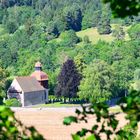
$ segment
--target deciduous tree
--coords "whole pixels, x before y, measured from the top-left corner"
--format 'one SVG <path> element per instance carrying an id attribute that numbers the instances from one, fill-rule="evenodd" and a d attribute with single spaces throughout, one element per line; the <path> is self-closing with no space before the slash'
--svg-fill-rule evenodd
<path id="1" fill-rule="evenodd" d="M 128 31 L 128 33 L 131 38 L 131 39 L 136 40 L 136 39 L 140 39 L 140 24 L 136 24 L 132 26 Z"/>
<path id="2" fill-rule="evenodd" d="M 76 35 L 75 31 L 71 30 L 63 32 L 62 32 L 60 36 L 61 42 L 60 42 L 62 46 L 71 47 L 73 47 L 76 43 L 80 42 L 80 38 Z"/>
<path id="3" fill-rule="evenodd" d="M 95 60 L 88 66 L 87 67 L 83 72 L 83 78 L 80 84 L 79 89 L 78 95 L 83 99 L 87 99 L 91 101 L 92 102 L 98 102 L 107 100 L 112 94 L 112 90 L 114 85 L 113 72 L 110 66 L 105 62 L 101 60 Z"/>
<path id="4" fill-rule="evenodd" d="M 6 79 L 8 75 L 9 74 L 5 71 L 7 70 L 5 70 L 0 67 L 0 104 L 2 104 L 2 100 L 4 96 L 5 98 L 5 94 L 6 95 L 4 90 L 5 90 Z"/>
<path id="5" fill-rule="evenodd" d="M 65 98 L 68 97 L 70 101 L 70 98 L 78 96 L 77 95 L 78 87 L 80 83 L 81 78 L 81 74 L 78 73 L 78 70 L 77 70 L 73 60 L 69 59 L 63 64 L 60 74 L 58 76 L 58 81 L 57 86 L 55 92 L 55 93 L 57 96 L 61 96 Z"/>

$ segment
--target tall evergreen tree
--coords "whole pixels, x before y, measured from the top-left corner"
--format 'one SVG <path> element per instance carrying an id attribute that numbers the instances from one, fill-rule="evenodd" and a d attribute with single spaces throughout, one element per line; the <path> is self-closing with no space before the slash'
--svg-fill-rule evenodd
<path id="1" fill-rule="evenodd" d="M 98 30 L 99 34 L 110 34 L 111 32 L 111 27 L 110 22 L 111 18 L 110 15 L 111 17 L 110 11 L 108 7 L 108 5 L 107 5 L 103 8 L 99 23 L 98 24 Z"/>
<path id="2" fill-rule="evenodd" d="M 74 5 L 71 7 L 66 7 L 63 12 L 63 16 L 64 20 L 66 23 L 66 30 L 72 29 L 76 31 L 80 31 L 82 27 L 81 23 L 82 25 L 82 12 L 80 8 L 81 7 L 76 6 L 78 5 Z"/>
<path id="3" fill-rule="evenodd" d="M 77 70 L 73 60 L 69 59 L 63 64 L 60 74 L 58 76 L 58 83 L 55 91 L 55 95 L 64 97 L 64 101 L 65 103 L 65 98 L 67 97 L 69 98 L 69 102 L 72 97 L 76 97 L 77 95 L 78 87 L 80 83 L 81 78 L 81 74 L 78 73 L 78 70 Z"/>

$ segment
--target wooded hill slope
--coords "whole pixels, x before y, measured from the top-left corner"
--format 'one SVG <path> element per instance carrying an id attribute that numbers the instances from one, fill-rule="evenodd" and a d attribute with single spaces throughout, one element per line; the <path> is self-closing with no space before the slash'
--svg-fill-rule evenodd
<path id="1" fill-rule="evenodd" d="M 139 69 L 140 61 L 139 49 L 140 45 L 139 39 L 140 25 L 140 16 L 133 16 L 122 19 L 113 19 L 111 15 L 111 11 L 108 5 L 102 4 L 100 0 L 76 0 L 78 1 L 70 0 L 24 0 L 20 1 L 10 0 L 3 0 L 0 4 L 0 67 L 9 72 L 9 76 L 29 75 L 34 69 L 34 63 L 39 60 L 43 63 L 43 69 L 49 74 L 50 91 L 53 95 L 57 82 L 57 77 L 64 62 L 69 58 L 73 59 L 81 73 L 82 73 L 85 67 L 91 67 L 90 63 L 97 59 L 102 60 L 101 64 L 106 63 L 108 67 L 115 70 L 116 80 L 117 85 L 114 86 L 112 90 L 112 94 L 123 94 L 128 88 L 129 83 L 133 80 L 134 70 Z"/>

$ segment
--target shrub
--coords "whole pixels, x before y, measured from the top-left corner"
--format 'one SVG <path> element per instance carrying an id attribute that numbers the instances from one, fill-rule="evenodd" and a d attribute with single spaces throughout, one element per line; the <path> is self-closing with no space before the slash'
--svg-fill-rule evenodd
<path id="1" fill-rule="evenodd" d="M 76 35 L 75 31 L 71 30 L 63 32 L 60 34 L 61 44 L 63 46 L 70 47 L 74 47 L 73 46 L 81 41 L 79 37 Z"/>
<path id="2" fill-rule="evenodd" d="M 18 26 L 16 22 L 14 21 L 10 21 L 6 23 L 6 28 L 8 29 L 9 33 L 14 33 L 18 28 Z"/>
<path id="3" fill-rule="evenodd" d="M 20 101 L 19 101 L 15 98 L 11 99 L 9 99 L 5 101 L 5 105 L 9 107 L 21 107 L 21 105 Z"/>
<path id="4" fill-rule="evenodd" d="M 119 26 L 116 26 L 112 33 L 112 34 L 115 38 L 117 40 L 123 40 L 125 37 L 125 33 L 122 26 L 118 25 Z"/>
<path id="5" fill-rule="evenodd" d="M 131 39 L 140 39 L 140 24 L 136 24 L 132 26 L 128 31 L 128 33 Z"/>
<path id="6" fill-rule="evenodd" d="M 90 43 L 92 41 L 90 41 L 88 36 L 86 34 L 83 39 L 83 42 L 86 44 Z"/>

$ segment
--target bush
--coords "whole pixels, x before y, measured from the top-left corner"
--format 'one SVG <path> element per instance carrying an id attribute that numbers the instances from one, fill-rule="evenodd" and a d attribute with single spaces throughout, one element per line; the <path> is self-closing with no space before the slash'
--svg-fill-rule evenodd
<path id="1" fill-rule="evenodd" d="M 112 34 L 115 38 L 117 40 L 123 40 L 125 37 L 125 33 L 122 26 L 118 25 L 117 25 L 113 31 Z"/>
<path id="2" fill-rule="evenodd" d="M 136 24 L 132 26 L 128 31 L 128 33 L 131 39 L 140 39 L 140 24 Z"/>
<path id="3" fill-rule="evenodd" d="M 10 21 L 6 23 L 6 28 L 7 28 L 9 33 L 14 33 L 18 28 L 18 26 L 16 22 L 14 21 Z"/>
<path id="4" fill-rule="evenodd" d="M 60 36 L 61 41 L 61 45 L 64 46 L 69 47 L 73 47 L 73 46 L 81 41 L 79 37 L 76 35 L 75 31 L 71 30 L 63 32 L 62 32 Z"/>
<path id="5" fill-rule="evenodd" d="M 12 98 L 14 99 L 9 99 L 5 101 L 5 105 L 9 107 L 21 107 L 21 105 L 20 101 L 16 100 L 18 99 Z"/>
<path id="6" fill-rule="evenodd" d="M 83 41 L 86 45 L 87 44 L 92 42 L 90 41 L 88 36 L 86 34 L 83 39 Z"/>

